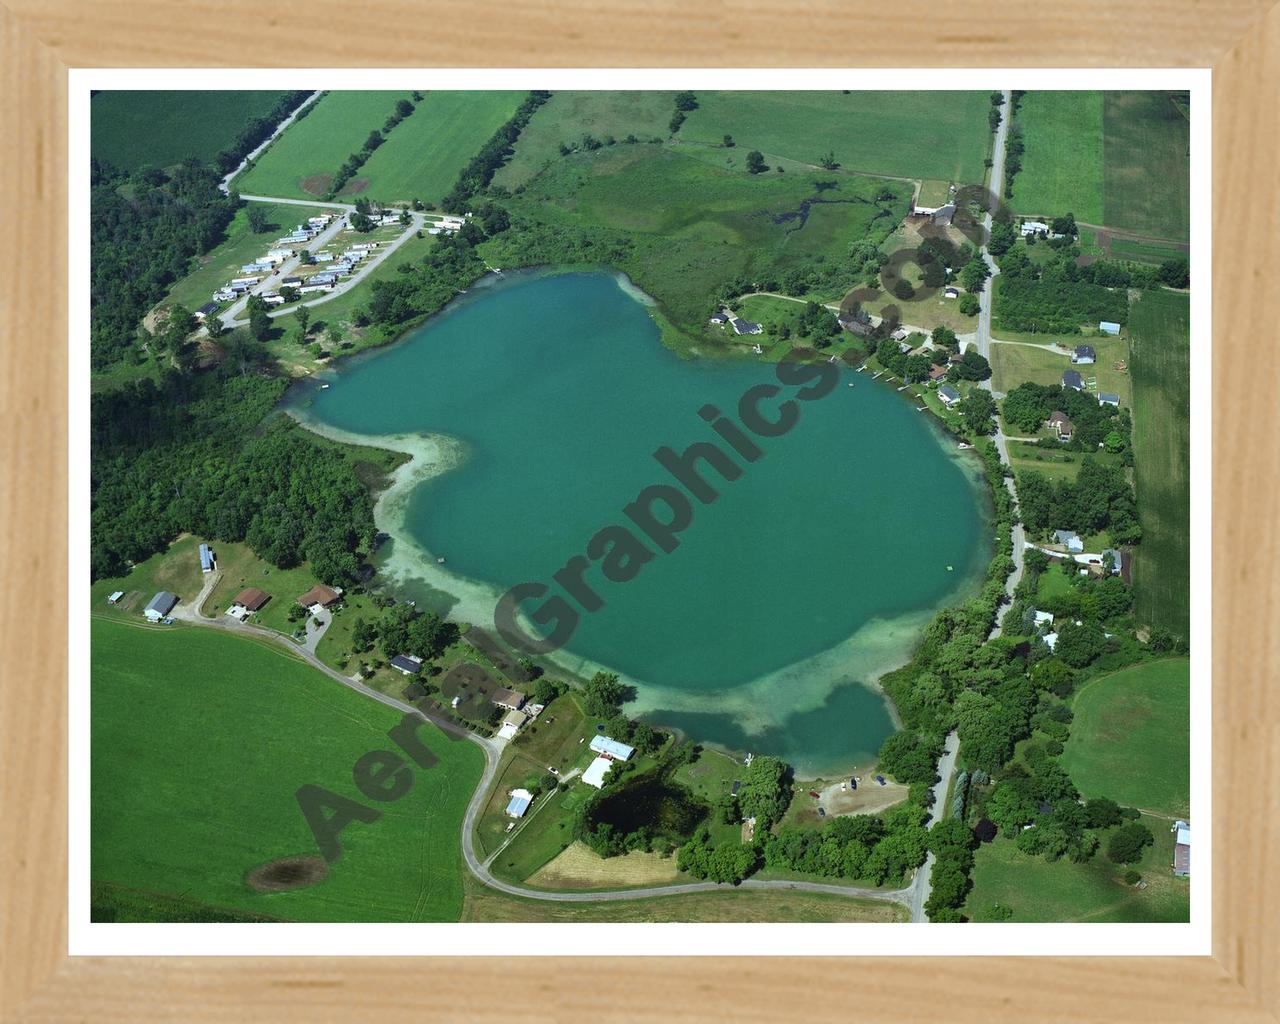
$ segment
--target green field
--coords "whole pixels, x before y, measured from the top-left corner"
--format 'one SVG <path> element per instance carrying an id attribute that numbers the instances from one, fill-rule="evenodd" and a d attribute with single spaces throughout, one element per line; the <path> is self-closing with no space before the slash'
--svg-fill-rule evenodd
<path id="1" fill-rule="evenodd" d="M 1012 198 L 1007 202 L 1017 213 L 1053 216 L 1073 212 L 1077 220 L 1093 224 L 1104 224 L 1103 181 L 1103 93 L 1095 91 L 1031 91 L 1024 95 L 1014 123 L 1022 128 L 1025 149 L 1022 159 L 1022 168 L 1014 178 Z"/>
<path id="2" fill-rule="evenodd" d="M 415 111 L 388 134 L 386 142 L 375 151 L 357 174 L 368 182 L 362 193 L 393 204 L 406 203 L 416 198 L 437 204 L 454 186 L 462 169 L 502 124 L 510 118 L 526 95 L 522 92 L 486 91 L 433 91 L 425 94 Z"/>
<path id="3" fill-rule="evenodd" d="M 578 145 L 586 133 L 602 141 L 610 135 L 619 140 L 634 135 L 647 142 L 656 137 L 664 139 L 669 135 L 669 123 L 674 109 L 673 92 L 643 91 L 558 91 L 536 111 L 517 142 L 513 156 L 495 175 L 494 184 L 514 191 L 525 184 L 547 165 L 560 159 L 559 145 Z"/>
<path id="4" fill-rule="evenodd" d="M 1189 660 L 1171 659 L 1144 664 L 1091 680 L 1073 697 L 1074 718 L 1062 761 L 1083 797 L 1108 796 L 1119 803 L 1166 816 L 1188 816 L 1190 808 Z"/>
<path id="5" fill-rule="evenodd" d="M 276 647 L 202 628 L 151 629 L 94 617 L 92 628 L 92 881 L 156 896 L 159 917 L 167 916 L 174 896 L 219 911 L 303 921 L 455 921 L 462 913 L 462 866 L 458 841 L 463 812 L 483 767 L 483 754 L 472 744 L 425 725 L 418 733 L 440 761 L 430 769 L 414 769 L 414 788 L 398 802 L 381 804 L 382 818 L 370 824 L 352 823 L 342 834 L 343 853 L 320 883 L 289 892 L 260 893 L 245 885 L 245 872 L 275 858 L 316 853 L 316 844 L 293 796 L 297 787 L 313 783 L 355 799 L 351 765 L 368 751 L 394 747 L 385 734 L 401 716 L 341 686 Z"/>
<path id="6" fill-rule="evenodd" d="M 1139 623 L 1161 626 L 1185 637 L 1189 635 L 1190 604 L 1190 359 L 1189 296 L 1167 291 L 1148 291 L 1132 307 L 1128 328 L 1131 337 L 1134 408 L 1135 490 L 1144 537 L 1134 553 L 1135 614 Z"/>
<path id="7" fill-rule="evenodd" d="M 250 120 L 268 114 L 286 93 L 277 91 L 110 91 L 99 92 L 91 101 L 91 150 L 93 157 L 130 171 L 144 167 L 169 167 L 190 156 L 208 162 L 233 143 Z"/>
<path id="8" fill-rule="evenodd" d="M 1115 367 L 1129 358 L 1129 345 L 1124 337 L 1072 335 L 1034 335 L 1039 340 L 1032 344 L 1006 342 L 1002 339 L 1009 333 L 1001 331 L 1001 340 L 992 344 L 992 386 L 997 391 L 1007 393 L 1021 383 L 1028 382 L 1044 385 L 1060 385 L 1063 371 L 1077 369 L 1086 381 L 1093 379 L 1097 382 L 1096 390 L 1117 394 L 1120 398 L 1122 408 L 1132 408 L 1132 386 L 1129 372 Z M 1094 347 L 1097 358 L 1095 363 L 1078 366 L 1072 363 L 1066 350 L 1055 350 L 1041 346 L 1055 343 L 1072 348 L 1084 343 Z"/>
<path id="9" fill-rule="evenodd" d="M 1158 265 L 1169 260 L 1189 257 L 1185 247 L 1170 243 L 1145 242 L 1127 238 L 1112 237 L 1109 246 L 1111 258 Z"/>
<path id="10" fill-rule="evenodd" d="M 1177 108 L 1166 92 L 1107 92 L 1104 101 L 1105 164 L 1104 169 L 1104 222 L 1108 226 L 1166 239 L 1185 240 L 1189 237 L 1189 172 L 1190 128 L 1188 118 Z"/>
<path id="11" fill-rule="evenodd" d="M 1019 852 L 1011 839 L 1001 837 L 976 849 L 972 874 L 973 886 L 963 910 L 975 923 L 999 920 L 991 911 L 998 905 L 1012 910 L 1010 921 L 1043 923 L 1188 922 L 1190 911 L 1190 880 L 1172 876 L 1173 838 L 1168 820 L 1143 816 L 1142 822 L 1152 831 L 1155 841 L 1135 867 L 1149 886 L 1141 890 L 1126 884 L 1122 878 L 1129 866 L 1113 864 L 1104 854 L 1110 830 L 1100 833 L 1101 847 L 1090 861 L 1076 865 L 1064 857 L 1054 863 Z"/>
<path id="12" fill-rule="evenodd" d="M 327 192 L 330 182 L 349 155 L 359 151 L 371 130 L 381 130 L 398 99 L 411 97 L 408 91 L 353 91 L 331 92 L 322 97 L 306 117 L 289 126 L 253 164 L 233 180 L 233 187 L 241 193 L 304 199 L 318 197 Z M 362 193 L 365 179 L 362 168 L 343 191 L 344 195 Z M 405 127 L 417 111 L 390 133 Z"/>
<path id="13" fill-rule="evenodd" d="M 1166 92 L 1059 92 L 1026 92 L 1015 121 L 1022 128 L 1025 146 L 1021 170 L 1015 177 L 1010 205 L 1017 213 L 1051 216 L 1073 212 L 1078 221 L 1171 241 L 1186 241 L 1189 230 L 1189 122 Z M 1124 250 L 1135 243 L 1123 243 L 1114 257 L 1151 260 L 1153 253 L 1140 250 L 1128 256 Z"/>
<path id="14" fill-rule="evenodd" d="M 691 112 L 677 137 L 679 142 L 721 145 L 724 134 L 732 135 L 738 150 L 761 150 L 767 157 L 784 157 L 815 166 L 829 150 L 845 170 L 878 175 L 942 180 L 965 184 L 982 183 L 990 130 L 987 122 L 988 92 L 857 92 L 791 91 L 779 92 L 697 92 L 698 108 Z"/>

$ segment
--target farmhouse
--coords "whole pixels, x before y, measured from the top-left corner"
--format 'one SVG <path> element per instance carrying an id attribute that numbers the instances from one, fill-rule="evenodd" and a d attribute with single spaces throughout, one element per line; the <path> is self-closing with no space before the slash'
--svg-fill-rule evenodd
<path id="1" fill-rule="evenodd" d="M 759 323 L 749 321 L 739 318 L 730 318 L 730 323 L 735 333 L 739 335 L 757 335 L 762 333 L 763 329 Z"/>
<path id="2" fill-rule="evenodd" d="M 421 671 L 423 662 L 421 658 L 413 655 L 397 654 L 390 659 L 390 665 L 406 676 L 411 675 L 415 675 Z"/>
<path id="3" fill-rule="evenodd" d="M 307 609 L 316 614 L 338 602 L 341 595 L 341 590 L 318 584 L 297 598 L 297 603 Z"/>
<path id="4" fill-rule="evenodd" d="M 1047 426 L 1054 431 L 1060 440 L 1069 441 L 1073 433 L 1074 426 L 1071 420 L 1062 411 L 1054 411 L 1046 422 Z"/>
<path id="5" fill-rule="evenodd" d="M 1118 395 L 1112 393 L 1098 392 L 1098 399 L 1099 403 L 1109 405 L 1118 408 L 1120 404 L 1120 400 Z"/>
<path id="6" fill-rule="evenodd" d="M 1066 547 L 1068 551 L 1074 553 L 1083 552 L 1084 548 L 1083 541 L 1075 532 L 1066 530 L 1055 530 L 1053 536 L 1054 542 Z"/>
<path id="7" fill-rule="evenodd" d="M 1072 363 L 1079 364 L 1093 364 L 1096 360 L 1096 354 L 1093 346 L 1081 345 L 1076 347 L 1071 357 Z"/>
<path id="8" fill-rule="evenodd" d="M 1112 335 L 1119 335 L 1121 327 L 1119 323 L 1113 322 L 1101 321 L 1098 326 L 1099 331 L 1105 334 Z"/>
<path id="9" fill-rule="evenodd" d="M 511 711 L 518 711 L 525 705 L 526 697 L 519 692 L 503 688 L 499 688 L 492 693 L 490 700 L 496 705 Z"/>
<path id="10" fill-rule="evenodd" d="M 1084 382 L 1082 377 L 1078 371 L 1072 370 L 1063 371 L 1062 380 L 1063 387 L 1068 387 L 1078 391 L 1083 390 L 1084 386 Z"/>
<path id="11" fill-rule="evenodd" d="M 518 731 L 528 720 L 523 711 L 513 711 L 507 712 L 502 721 L 497 735 L 499 740 L 508 740 L 514 737 Z"/>
<path id="12" fill-rule="evenodd" d="M 237 594 L 227 612 L 228 615 L 242 621 L 265 605 L 270 598 L 266 593 L 256 588 L 247 588 Z"/>
<path id="13" fill-rule="evenodd" d="M 1026 237 L 1037 234 L 1049 235 L 1051 229 L 1049 224 L 1038 221 L 1024 221 L 1021 226 L 1021 236 Z"/>
<path id="14" fill-rule="evenodd" d="M 1190 873 L 1190 859 L 1191 831 L 1188 823 L 1179 819 L 1175 823 L 1171 830 L 1175 833 L 1175 845 L 1172 869 L 1175 876 L 1180 877 L 1188 877 Z"/>
<path id="15" fill-rule="evenodd" d="M 590 749 L 600 755 L 613 760 L 628 761 L 634 752 L 634 748 L 604 735 L 596 735 L 591 739 Z"/>
<path id="16" fill-rule="evenodd" d="M 179 599 L 169 591 L 160 591 L 155 594 L 144 610 L 144 614 L 148 620 L 155 622 L 165 618 L 177 603 Z"/>
<path id="17" fill-rule="evenodd" d="M 607 774 L 611 769 L 614 762 L 608 757 L 600 756 L 595 759 L 581 775 L 583 782 L 597 789 L 602 789 Z"/>
<path id="18" fill-rule="evenodd" d="M 504 813 L 513 818 L 519 819 L 525 814 L 532 802 L 534 796 L 528 790 L 521 788 L 511 790 L 511 799 Z"/>
<path id="19" fill-rule="evenodd" d="M 948 385 L 943 385 L 938 390 L 938 396 L 945 406 L 949 408 L 960 400 L 960 394 L 952 387 Z"/>

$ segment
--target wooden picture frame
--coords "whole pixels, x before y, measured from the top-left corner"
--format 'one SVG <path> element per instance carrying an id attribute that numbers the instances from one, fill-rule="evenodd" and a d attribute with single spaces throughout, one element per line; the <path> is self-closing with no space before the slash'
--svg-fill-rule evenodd
<path id="1" fill-rule="evenodd" d="M 0 1009 L 4 1020 L 380 1020 L 398 1018 L 473 1020 L 794 1019 L 1275 1021 L 1280 1015 L 1280 887 L 1276 874 L 1280 834 L 1280 657 L 1274 627 L 1280 596 L 1274 504 L 1280 461 L 1269 427 L 1280 426 L 1267 346 L 1280 314 L 1280 291 L 1267 281 L 1280 256 L 1271 189 L 1280 159 L 1275 107 L 1280 88 L 1280 9 L 1267 0 L 1111 5 L 1092 0 L 1037 6 L 978 3 L 955 12 L 916 0 L 893 8 L 829 3 L 688 7 L 666 0 L 630 9 L 575 0 L 484 8 L 452 0 L 421 8 L 379 0 L 353 7 L 322 0 L 297 24 L 244 0 L 198 9 L 167 0 L 115 5 L 59 0 L 8 0 L 0 9 L 6 272 L 0 280 L 0 691 Z M 1213 956 L 1183 958 L 855 958 L 453 959 L 429 967 L 412 958 L 74 958 L 67 955 L 67 607 L 82 600 L 79 588 L 67 592 L 67 71 L 76 66 L 273 66 L 284 57 L 313 66 L 806 66 L 1213 67 L 1214 562 Z M 956 953 L 983 953 L 956 928 Z"/>

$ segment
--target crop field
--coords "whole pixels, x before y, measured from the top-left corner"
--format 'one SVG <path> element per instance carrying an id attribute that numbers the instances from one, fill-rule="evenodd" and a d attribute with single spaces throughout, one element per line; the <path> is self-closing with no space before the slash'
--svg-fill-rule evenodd
<path id="1" fill-rule="evenodd" d="M 675 883 L 678 875 L 676 858 L 670 855 L 665 857 L 653 852 L 635 851 L 619 856 L 604 858 L 579 841 L 575 841 L 530 877 L 529 884 L 546 889 L 595 889 L 635 887 Z"/>
<path id="2" fill-rule="evenodd" d="M 350 154 L 359 151 L 371 130 L 380 130 L 399 99 L 410 97 L 408 90 L 394 91 L 332 91 L 318 100 L 309 114 L 286 129 L 257 160 L 254 165 L 233 179 L 233 187 L 241 193 L 302 199 L 316 198 L 327 192 L 330 182 Z M 358 192 L 356 185 L 365 180 L 362 167 L 343 194 Z M 390 132 L 392 137 L 420 112 L 416 112 Z"/>
<path id="3" fill-rule="evenodd" d="M 738 150 L 761 150 L 767 157 L 784 157 L 817 167 L 829 150 L 844 170 L 868 174 L 947 181 L 963 184 L 982 183 L 990 130 L 987 122 L 988 92 L 857 92 L 789 91 L 785 92 L 709 91 L 697 93 L 698 108 L 690 112 L 676 139 L 682 144 L 722 145 L 723 135 L 731 134 Z"/>
<path id="4" fill-rule="evenodd" d="M 1183 636 L 1189 636 L 1190 562 L 1190 341 L 1189 296 L 1166 291 L 1150 291 L 1133 305 L 1128 327 L 1132 340 L 1132 370 L 1134 381 L 1134 409 L 1135 491 L 1144 538 L 1134 552 L 1133 577 L 1136 616 L 1139 623 L 1161 626 Z"/>
<path id="5" fill-rule="evenodd" d="M 512 190 L 525 184 L 548 165 L 561 159 L 560 144 L 577 145 L 587 133 L 602 141 L 609 135 L 620 141 L 631 134 L 646 142 L 656 138 L 667 139 L 674 106 L 673 91 L 600 91 L 558 91 L 535 112 L 516 144 L 514 154 L 495 176 L 494 184 Z"/>
<path id="6" fill-rule="evenodd" d="M 540 231 L 509 232 L 486 244 L 485 255 L 491 262 L 505 267 L 545 263 L 604 262 L 622 269 L 660 304 L 661 310 L 688 337 L 702 337 L 712 299 L 726 281 L 747 273 L 760 278 L 826 259 L 832 266 L 847 260 L 849 243 L 865 237 L 883 240 L 904 215 L 912 186 L 847 175 L 827 178 L 811 173 L 751 174 L 726 170 L 670 147 L 622 144 L 564 158 L 532 182 L 523 194 L 509 201 L 513 215 L 540 223 Z M 821 189 L 814 182 L 830 182 Z"/>
<path id="7" fill-rule="evenodd" d="M 386 202 L 399 204 L 416 198 L 437 204 L 453 187 L 462 169 L 502 124 L 509 119 L 527 94 L 514 91 L 432 91 L 426 93 L 414 112 L 388 133 L 386 142 L 375 151 L 356 176 L 369 182 L 362 193 Z"/>
<path id="8" fill-rule="evenodd" d="M 231 145 L 250 120 L 268 114 L 286 93 L 279 91 L 134 91 L 112 90 L 98 93 L 91 101 L 91 155 L 130 172 L 143 167 L 162 168 L 177 164 L 189 156 L 209 162 L 221 151 Z"/>
<path id="9" fill-rule="evenodd" d="M 1084 797 L 1108 796 L 1121 804 L 1167 816 L 1187 816 L 1190 811 L 1190 697 L 1189 660 L 1181 658 L 1146 663 L 1091 680 L 1073 697 L 1074 720 L 1061 760 Z"/>
<path id="10" fill-rule="evenodd" d="M 1189 168 L 1190 126 L 1187 118 L 1164 92 L 1109 92 L 1104 94 L 1104 221 L 1107 226 L 1165 239 L 1186 240 L 1189 236 Z"/>
<path id="11" fill-rule="evenodd" d="M 1123 237 L 1118 237 L 1107 233 L 1106 237 L 1108 254 L 1111 258 L 1158 265 L 1169 260 L 1188 257 L 1189 245 L 1183 244 L 1156 242 L 1149 242 Z"/>
<path id="12" fill-rule="evenodd" d="M 1104 224 L 1103 181 L 1103 93 L 1096 91 L 1029 91 L 1023 97 L 1014 123 L 1021 127 L 1025 147 L 1021 169 L 1014 179 L 1012 199 L 1006 201 L 1017 213 L 1055 216 L 1073 212 L 1077 220 L 1093 224 Z"/>
<path id="13" fill-rule="evenodd" d="M 302 921 L 455 921 L 462 912 L 462 863 L 457 843 L 464 809 L 482 770 L 483 754 L 474 745 L 424 724 L 418 734 L 440 761 L 430 769 L 413 768 L 413 789 L 397 802 L 380 804 L 381 818 L 369 824 L 354 822 L 341 833 L 343 851 L 320 882 L 290 891 L 259 892 L 246 883 L 246 872 L 271 861 L 316 854 L 316 844 L 293 795 L 298 787 L 312 783 L 356 799 L 350 766 L 366 752 L 393 746 L 385 734 L 401 716 L 341 686 L 280 649 L 196 626 L 157 630 L 95 617 L 92 627 L 92 800 L 91 849 L 93 881 L 156 896 L 157 916 L 165 916 L 175 895 L 216 911 Z M 135 900 L 131 915 L 146 916 Z"/>
<path id="14" fill-rule="evenodd" d="M 1140 820 L 1150 829 L 1156 842 L 1145 850 L 1143 858 L 1135 867 L 1149 885 L 1141 890 L 1125 883 L 1123 877 L 1129 866 L 1113 864 L 1104 853 L 1111 829 L 1100 833 L 1100 850 L 1087 863 L 1075 864 L 1065 857 L 1055 862 L 1020 852 L 1009 838 L 1001 837 L 976 849 L 972 875 L 973 887 L 962 910 L 975 923 L 999 920 L 992 912 L 998 906 L 1012 911 L 1011 922 L 1109 923 L 1116 922 L 1188 922 L 1190 915 L 1190 881 L 1172 876 L 1173 839 L 1168 819 L 1145 816 Z"/>

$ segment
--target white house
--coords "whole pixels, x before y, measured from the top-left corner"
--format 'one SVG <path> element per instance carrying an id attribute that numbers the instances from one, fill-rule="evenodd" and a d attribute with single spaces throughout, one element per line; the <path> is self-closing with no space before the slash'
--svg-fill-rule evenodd
<path id="1" fill-rule="evenodd" d="M 582 775 L 582 781 L 596 789 L 602 789 L 606 777 L 614 762 L 609 757 L 602 756 L 595 758 Z"/>
<path id="2" fill-rule="evenodd" d="M 1082 539 L 1073 531 L 1061 530 L 1056 530 L 1053 535 L 1054 541 L 1057 543 L 1065 546 L 1069 552 L 1075 553 L 1084 551 L 1084 547 Z"/>
<path id="3" fill-rule="evenodd" d="M 635 751 L 633 747 L 615 740 L 605 735 L 595 735 L 589 745 L 591 751 L 614 760 L 627 761 Z"/>
<path id="4" fill-rule="evenodd" d="M 1035 610 L 1034 613 L 1035 626 L 1038 628 L 1043 625 L 1051 627 L 1054 621 L 1054 614 L 1045 611 Z"/>
<path id="5" fill-rule="evenodd" d="M 1021 235 L 1025 237 L 1037 234 L 1043 234 L 1048 235 L 1051 229 L 1049 224 L 1038 221 L 1024 221 L 1021 226 Z"/>
<path id="6" fill-rule="evenodd" d="M 961 396 L 956 390 L 948 385 L 944 385 L 938 389 L 938 396 L 945 406 L 949 408 L 960 401 Z"/>
<path id="7" fill-rule="evenodd" d="M 1058 639 L 1058 635 L 1055 631 L 1044 635 L 1044 641 L 1051 651 L 1055 651 Z"/>

